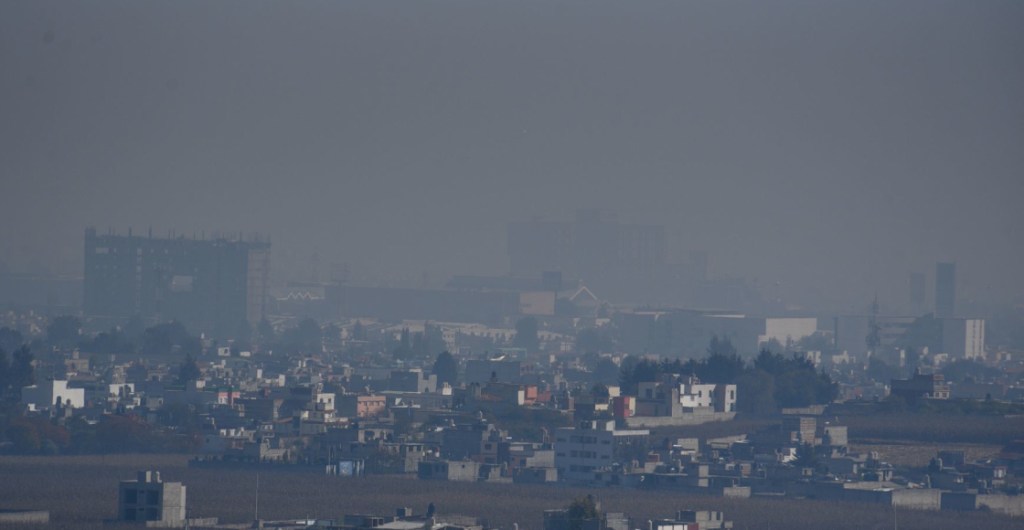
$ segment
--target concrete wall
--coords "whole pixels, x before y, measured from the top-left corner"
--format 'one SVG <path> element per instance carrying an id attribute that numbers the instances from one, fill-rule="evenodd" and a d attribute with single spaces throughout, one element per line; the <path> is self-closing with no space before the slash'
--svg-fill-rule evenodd
<path id="1" fill-rule="evenodd" d="M 751 498 L 751 488 L 747 486 L 732 486 L 723 488 L 722 489 L 722 496 L 730 498 Z"/>
<path id="2" fill-rule="evenodd" d="M 924 510 L 937 510 L 941 508 L 942 491 L 937 489 L 907 489 L 893 491 L 892 499 L 893 505 L 903 508 L 919 509 Z"/>
<path id="3" fill-rule="evenodd" d="M 625 418 L 626 425 L 631 428 L 646 428 L 668 426 L 693 425 L 697 425 L 705 423 L 721 421 L 729 421 L 735 418 L 736 412 L 696 412 L 694 413 L 687 413 L 677 417 L 663 417 L 637 416 Z"/>
<path id="4" fill-rule="evenodd" d="M 1024 495 L 1019 495 L 1011 496 L 999 494 L 980 494 L 976 496 L 979 508 L 984 507 L 994 512 L 1000 513 L 1013 516 L 1024 516 Z"/>
<path id="5" fill-rule="evenodd" d="M 0 510 L 0 525 L 5 526 L 9 524 L 49 524 L 49 511 L 23 510 Z"/>
<path id="6" fill-rule="evenodd" d="M 526 468 L 516 469 L 513 475 L 513 482 L 518 483 L 533 484 L 551 482 L 556 482 L 558 479 L 557 469 L 550 467 L 545 468 Z"/>
<path id="7" fill-rule="evenodd" d="M 973 511 L 977 509 L 977 494 L 973 493 L 955 492 L 948 492 L 942 492 L 941 499 L 941 509 L 945 510 L 964 511 Z"/>
<path id="8" fill-rule="evenodd" d="M 474 482 L 478 480 L 479 476 L 479 464 L 475 462 L 448 462 L 448 481 L 467 481 Z"/>

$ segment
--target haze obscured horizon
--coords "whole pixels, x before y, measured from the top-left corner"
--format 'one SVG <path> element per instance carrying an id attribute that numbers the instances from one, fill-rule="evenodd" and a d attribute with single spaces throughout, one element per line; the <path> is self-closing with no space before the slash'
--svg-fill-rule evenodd
<path id="1" fill-rule="evenodd" d="M 576 208 L 611 208 L 627 221 L 666 225 L 673 255 L 700 249 L 710 252 L 712 276 L 756 278 L 797 303 L 816 308 L 862 308 L 876 292 L 897 308 L 906 298 L 908 272 L 934 272 L 935 261 L 956 261 L 960 296 L 970 304 L 1005 304 L 1024 295 L 1021 203 L 1024 198 L 1024 4 L 1017 2 L 508 2 L 88 2 L 6 2 L 0 4 L 0 180 L 0 260 L 10 270 L 80 271 L 83 228 L 182 233 L 257 232 L 272 237 L 274 268 L 290 278 L 306 279 L 315 253 L 324 274 L 330 263 L 349 263 L 356 279 L 405 285 L 458 273 L 505 274 L 505 225 L 536 217 L 570 221 Z"/>

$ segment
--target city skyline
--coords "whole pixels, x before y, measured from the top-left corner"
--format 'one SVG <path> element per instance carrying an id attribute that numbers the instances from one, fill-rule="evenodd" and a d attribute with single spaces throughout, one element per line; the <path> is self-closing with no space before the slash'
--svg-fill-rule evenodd
<path id="1" fill-rule="evenodd" d="M 801 307 L 847 310 L 866 306 L 873 292 L 904 294 L 908 272 L 930 271 L 936 261 L 957 262 L 960 300 L 980 308 L 1012 306 L 1024 292 L 1017 265 L 1024 257 L 1015 229 L 1024 225 L 1019 205 L 1024 193 L 1021 117 L 1024 76 L 1017 59 L 1023 8 L 1017 3 L 906 2 L 898 5 L 850 4 L 620 5 L 609 2 L 574 4 L 536 16 L 537 3 L 472 7 L 430 2 L 396 11 L 386 4 L 360 3 L 274 5 L 241 11 L 186 2 L 156 7 L 110 1 L 91 6 L 37 2 L 3 5 L 1 59 L 8 69 L 0 88 L 10 118 L 0 125 L 0 139 L 7 145 L 0 199 L 0 259 L 9 271 L 81 272 L 79 233 L 84 226 L 263 233 L 275 240 L 275 271 L 292 278 L 309 277 L 312 264 L 348 263 L 353 276 L 377 283 L 412 284 L 459 274 L 506 274 L 505 226 L 537 217 L 562 222 L 582 207 L 615 210 L 626 223 L 664 226 L 670 253 L 707 252 L 712 276 L 746 279 Z"/>

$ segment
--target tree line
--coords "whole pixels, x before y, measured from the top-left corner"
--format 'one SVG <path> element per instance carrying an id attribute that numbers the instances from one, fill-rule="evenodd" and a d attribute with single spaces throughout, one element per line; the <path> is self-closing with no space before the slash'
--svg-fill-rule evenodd
<path id="1" fill-rule="evenodd" d="M 817 371 L 812 362 L 794 353 L 789 357 L 763 348 L 750 364 L 738 355 L 735 348 L 728 339 L 714 336 L 709 344 L 706 357 L 702 359 L 675 360 L 663 359 L 659 361 L 628 356 L 621 362 L 619 384 L 624 394 L 635 394 L 639 383 L 659 380 L 662 375 L 696 376 L 703 383 L 734 384 L 738 385 L 737 411 L 755 414 L 772 414 L 780 408 L 803 407 L 815 404 L 826 404 L 838 397 L 838 386 L 827 373 Z"/>

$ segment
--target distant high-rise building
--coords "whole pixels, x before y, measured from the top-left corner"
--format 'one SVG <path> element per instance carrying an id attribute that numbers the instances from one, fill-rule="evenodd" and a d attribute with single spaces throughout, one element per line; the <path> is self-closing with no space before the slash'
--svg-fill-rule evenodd
<path id="1" fill-rule="evenodd" d="M 918 272 L 911 272 L 909 278 L 910 298 L 910 302 L 913 313 L 918 314 L 925 310 L 926 298 L 926 277 L 924 273 Z"/>
<path id="2" fill-rule="evenodd" d="M 955 313 L 955 263 L 945 263 L 939 262 L 936 266 L 935 289 L 935 311 L 937 317 L 944 318 L 953 317 Z"/>
<path id="3" fill-rule="evenodd" d="M 195 332 L 204 331 L 220 337 L 235 337 L 244 323 L 254 327 L 265 316 L 269 276 L 269 242 L 220 238 L 216 239 L 156 238 L 149 236 L 97 235 L 94 229 L 87 229 L 85 235 L 83 309 L 88 316 L 125 319 L 135 316 L 156 320 L 178 319 Z"/>
<path id="4" fill-rule="evenodd" d="M 948 354 L 954 359 L 983 359 L 985 355 L 985 320 L 981 319 L 946 318 L 942 320 L 942 352 Z"/>

